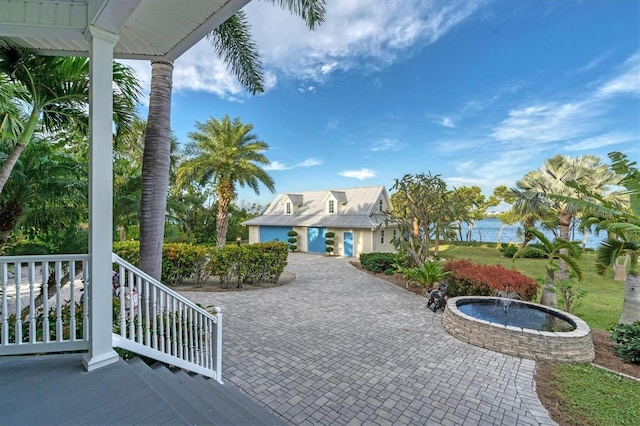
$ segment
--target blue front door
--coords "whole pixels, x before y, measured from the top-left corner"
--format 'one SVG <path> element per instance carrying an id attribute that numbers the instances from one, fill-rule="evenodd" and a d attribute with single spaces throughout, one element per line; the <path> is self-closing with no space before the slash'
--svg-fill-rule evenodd
<path id="1" fill-rule="evenodd" d="M 344 232 L 343 234 L 344 248 L 344 256 L 351 257 L 353 257 L 353 233 L 351 232 Z"/>
<path id="2" fill-rule="evenodd" d="M 326 247 L 325 242 L 325 238 L 326 228 L 318 227 L 308 227 L 307 230 L 308 248 L 308 252 L 319 253 L 325 253 L 325 249 Z"/>

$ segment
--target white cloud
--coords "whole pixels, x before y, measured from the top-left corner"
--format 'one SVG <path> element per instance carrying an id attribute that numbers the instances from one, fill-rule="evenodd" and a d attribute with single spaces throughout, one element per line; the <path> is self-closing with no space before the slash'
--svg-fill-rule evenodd
<path id="1" fill-rule="evenodd" d="M 314 93 L 316 92 L 316 90 L 315 86 L 308 86 L 307 88 L 303 88 L 303 87 L 298 88 L 298 91 L 301 93 L 309 92 Z"/>
<path id="2" fill-rule="evenodd" d="M 507 143 L 519 143 L 523 144 L 532 143 L 541 144 L 563 141 L 576 141 L 577 149 L 587 149 L 579 147 L 588 145 L 575 139 L 588 139 L 605 126 L 604 117 L 612 107 L 615 96 L 625 95 L 640 96 L 640 53 L 634 53 L 619 68 L 616 74 L 605 81 L 597 83 L 595 89 L 579 95 L 568 96 L 566 101 L 539 101 L 510 111 L 507 117 L 494 128 L 490 136 L 499 141 Z M 608 139 L 610 144 L 619 142 L 612 142 Z"/>
<path id="3" fill-rule="evenodd" d="M 613 132 L 584 139 L 576 143 L 566 146 L 566 150 L 570 151 L 587 150 L 600 148 L 606 146 L 638 140 L 638 135 L 619 132 Z"/>
<path id="4" fill-rule="evenodd" d="M 303 168 L 316 166 L 324 164 L 320 159 L 314 158 L 309 158 L 294 164 L 295 165 L 288 166 L 281 162 L 277 161 L 273 161 L 268 165 L 264 167 L 265 170 L 270 171 L 288 170 L 298 168 Z"/>
<path id="5" fill-rule="evenodd" d="M 358 179 L 359 180 L 363 180 L 372 178 L 376 176 L 378 172 L 366 168 L 358 170 L 347 170 L 339 172 L 338 175 L 345 177 Z"/>
<path id="6" fill-rule="evenodd" d="M 390 139 L 387 138 L 376 141 L 370 149 L 370 150 L 374 152 L 389 151 L 396 151 L 400 149 L 400 147 L 397 141 Z"/>
<path id="7" fill-rule="evenodd" d="M 455 128 L 456 126 L 452 119 L 449 117 L 442 117 L 440 124 L 445 127 L 451 128 Z"/>
<path id="8" fill-rule="evenodd" d="M 271 171 L 286 170 L 291 168 L 289 166 L 288 168 L 285 164 L 278 161 L 272 161 L 267 165 L 262 168 L 267 171 Z"/>
<path id="9" fill-rule="evenodd" d="M 598 96 L 607 97 L 618 95 L 629 94 L 637 96 L 640 96 L 640 52 L 636 52 L 635 54 L 628 58 L 622 66 L 619 74 L 614 76 L 599 87 L 597 94 Z"/>
<path id="10" fill-rule="evenodd" d="M 330 1 L 326 4 L 326 20 L 313 31 L 309 31 L 301 19 L 267 2 L 251 2 L 245 9 L 266 68 L 276 68 L 294 77 L 316 81 L 322 81 L 335 71 L 357 68 L 377 68 L 394 62 L 401 52 L 413 46 L 434 43 L 474 13 L 485 0 L 455 0 L 448 2 L 427 2 L 419 0 L 406 0 L 399 2 L 377 2 L 373 8 L 370 0 Z M 274 31 L 274 25 L 279 29 Z"/>

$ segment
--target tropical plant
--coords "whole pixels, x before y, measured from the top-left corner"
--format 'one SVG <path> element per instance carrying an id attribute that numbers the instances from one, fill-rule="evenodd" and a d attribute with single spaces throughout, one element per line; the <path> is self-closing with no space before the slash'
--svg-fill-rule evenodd
<path id="1" fill-rule="evenodd" d="M 39 56 L 26 50 L 2 44 L 0 48 L 0 75 L 22 88 L 14 92 L 16 102 L 29 107 L 30 111 L 23 128 L 0 168 L 0 194 L 3 189 L 20 156 L 31 140 L 40 124 L 46 133 L 53 133 L 59 130 L 63 131 L 72 128 L 81 133 L 86 133 L 88 128 L 87 111 L 89 96 L 89 64 L 87 58 L 75 57 L 51 57 Z M 138 101 L 139 87 L 132 70 L 126 66 L 114 61 L 113 66 L 114 100 L 114 121 L 116 125 L 116 132 L 120 132 L 131 123 L 135 114 L 134 108 Z"/>
<path id="2" fill-rule="evenodd" d="M 436 284 L 444 279 L 451 272 L 445 270 L 442 262 L 436 259 L 426 261 L 421 267 L 408 268 L 404 268 L 400 266 L 397 267 L 398 270 L 408 282 L 415 282 L 428 289 L 433 288 Z"/>
<path id="3" fill-rule="evenodd" d="M 242 187 L 247 186 L 259 194 L 259 185 L 262 184 L 271 191 L 275 191 L 273 180 L 261 166 L 269 164 L 269 160 L 262 153 L 269 148 L 266 143 L 257 139 L 256 135 L 251 132 L 254 127 L 250 124 L 244 124 L 237 118 L 232 121 L 226 116 L 221 120 L 211 118 L 205 123 L 197 122 L 196 127 L 199 131 L 189 133 L 190 142 L 185 149 L 186 158 L 178 168 L 178 182 L 182 184 L 194 182 L 202 186 L 211 183 L 214 187 L 217 195 L 218 211 L 216 219 L 217 247 L 223 247 L 226 243 L 229 206 L 236 196 L 236 189 L 238 185 Z"/>
<path id="4" fill-rule="evenodd" d="M 556 272 L 559 268 L 555 261 L 563 261 L 578 278 L 582 281 L 582 266 L 580 260 L 582 251 L 578 244 L 558 238 L 551 241 L 540 231 L 534 228 L 530 228 L 526 231 L 532 235 L 540 241 L 541 245 L 531 246 L 520 250 L 514 255 L 513 260 L 521 256 L 525 250 L 546 257 L 548 261 L 546 268 L 547 275 L 540 302 L 541 304 L 555 307 L 557 306 L 556 283 Z"/>
<path id="5" fill-rule="evenodd" d="M 6 242 L 10 234 L 22 226 L 30 236 L 42 236 L 49 232 L 64 229 L 74 229 L 87 222 L 87 173 L 86 162 L 81 161 L 62 147 L 44 139 L 37 139 L 26 147 L 21 157 L 17 162 L 0 198 L 0 247 Z M 0 144 L 0 160 L 4 160 L 10 148 Z"/>
<path id="6" fill-rule="evenodd" d="M 167 190 L 169 180 L 170 126 L 173 61 L 166 60 L 152 61 L 151 88 L 149 104 L 143 168 L 140 223 L 141 257 L 140 268 L 156 279 L 160 279 L 161 271 L 161 247 L 164 230 Z M 239 11 L 211 32 L 208 37 L 218 55 L 228 66 L 244 87 L 253 94 L 263 92 L 263 76 L 256 46 L 251 39 L 249 24 L 243 11 Z M 312 30 L 324 20 L 325 0 L 267 0 L 301 17 L 307 25 Z"/>
<path id="7" fill-rule="evenodd" d="M 547 159 L 540 169 L 529 172 L 520 180 L 516 182 L 516 189 L 511 190 L 516 199 L 515 206 L 520 206 L 521 211 L 527 213 L 527 220 L 525 224 L 525 240 L 523 247 L 530 238 L 526 231 L 532 227 L 536 219 L 544 218 L 546 213 L 553 212 L 556 218 L 559 231 L 558 235 L 560 239 L 569 241 L 570 228 L 579 210 L 578 206 L 551 195 L 559 195 L 567 197 L 579 198 L 584 196 L 566 183 L 575 180 L 592 193 L 603 194 L 609 192 L 611 185 L 617 184 L 618 178 L 598 157 L 591 155 L 586 155 L 575 158 L 559 155 Z M 559 266 L 559 272 L 560 278 L 567 279 L 567 265 L 560 259 Z"/>
<path id="8" fill-rule="evenodd" d="M 455 222 L 457 213 L 451 210 L 451 206 L 448 201 L 448 191 L 445 183 L 440 176 L 429 174 L 406 175 L 400 179 L 396 179 L 392 188 L 396 192 L 392 195 L 393 209 L 385 213 L 385 221 L 387 225 L 396 226 L 398 230 L 398 235 L 392 239 L 392 243 L 398 252 L 411 260 L 414 265 L 421 266 L 429 258 L 429 242 L 434 235 L 438 237 L 446 237 L 452 235 L 447 230 L 451 223 Z"/>
<path id="9" fill-rule="evenodd" d="M 618 176 L 620 185 L 626 189 L 621 194 L 626 198 L 626 202 L 621 202 L 619 197 L 604 196 L 594 192 L 580 182 L 576 181 L 567 184 L 586 197 L 580 198 L 558 197 L 562 201 L 574 204 L 591 212 L 588 221 L 597 224 L 599 228 L 608 231 L 609 237 L 597 248 L 596 263 L 596 271 L 603 275 L 616 264 L 617 259 L 621 256 L 629 255 L 629 271 L 625 283 L 625 293 L 622 311 L 619 322 L 623 324 L 629 324 L 640 321 L 640 278 L 638 266 L 638 256 L 640 252 L 640 170 L 636 167 L 636 163 L 629 161 L 625 155 L 619 152 L 613 152 L 608 154 L 612 161 L 611 168 Z"/>

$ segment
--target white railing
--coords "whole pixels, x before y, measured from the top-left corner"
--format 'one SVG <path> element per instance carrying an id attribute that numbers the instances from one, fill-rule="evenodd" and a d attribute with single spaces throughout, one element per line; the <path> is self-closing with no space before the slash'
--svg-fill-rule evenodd
<path id="1" fill-rule="evenodd" d="M 116 296 L 114 312 L 114 322 L 113 345 L 117 347 L 213 378 L 221 383 L 222 355 L 222 317 L 220 308 L 216 307 L 214 316 L 181 295 L 165 286 L 142 271 L 113 254 L 113 260 L 117 273 L 114 277 L 114 292 Z"/>
<path id="2" fill-rule="evenodd" d="M 87 350 L 89 346 L 88 329 L 88 276 L 89 254 L 74 255 L 20 256 L 0 257 L 0 355 L 8 355 L 83 350 Z"/>
<path id="3" fill-rule="evenodd" d="M 0 257 L 0 355 L 9 355 L 89 350 L 89 340 L 90 254 L 71 255 L 22 256 Z M 214 316 L 114 254 L 114 304 L 112 344 L 117 347 L 221 381 L 222 357 L 222 316 L 220 308 L 216 307 Z"/>

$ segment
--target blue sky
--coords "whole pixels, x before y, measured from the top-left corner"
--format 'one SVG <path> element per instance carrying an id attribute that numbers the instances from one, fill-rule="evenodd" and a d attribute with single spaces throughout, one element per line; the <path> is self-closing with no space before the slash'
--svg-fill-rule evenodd
<path id="1" fill-rule="evenodd" d="M 205 39 L 175 62 L 172 126 L 180 142 L 186 142 L 195 122 L 228 115 L 254 125 L 254 133 L 269 145 L 270 173 L 279 192 L 377 185 L 392 186 L 393 180 L 409 173 L 439 173 L 449 186 L 479 185 L 488 196 L 497 185 L 515 186 L 515 181 L 554 155 L 594 154 L 608 162 L 607 152 L 620 151 L 637 160 L 640 156 L 640 3 L 636 0 L 543 1 L 425 0 L 327 0 L 326 22 L 313 32 L 308 31 L 300 19 L 266 2 L 253 1 L 245 7 L 264 64 L 267 86 L 265 93 L 255 97 L 245 92 L 217 58 Z M 268 204 L 276 196 L 263 188 L 260 195 L 240 188 L 239 200 Z M 150 70 L 148 63 L 128 61 L 148 85 Z"/>

